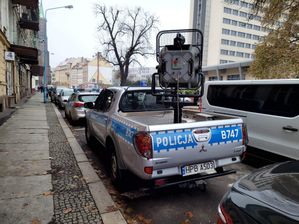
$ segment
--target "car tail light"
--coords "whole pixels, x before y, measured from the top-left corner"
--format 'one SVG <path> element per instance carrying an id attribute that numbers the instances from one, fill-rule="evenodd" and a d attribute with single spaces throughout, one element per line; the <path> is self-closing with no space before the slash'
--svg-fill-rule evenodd
<path id="1" fill-rule="evenodd" d="M 148 159 L 151 159 L 152 157 L 152 141 L 151 137 L 148 133 L 144 132 L 137 132 L 139 133 L 135 134 L 134 139 L 135 148 L 136 148 L 138 153 L 142 156 Z"/>
<path id="2" fill-rule="evenodd" d="M 144 171 L 146 174 L 150 174 L 150 176 L 153 172 L 153 167 L 144 167 Z"/>
<path id="3" fill-rule="evenodd" d="M 74 102 L 73 105 L 75 107 L 83 107 L 84 106 L 84 102 Z"/>
<path id="4" fill-rule="evenodd" d="M 222 205 L 221 203 L 218 207 L 218 217 L 217 224 L 233 224 L 233 222 L 231 216 L 229 214 Z"/>
<path id="5" fill-rule="evenodd" d="M 242 143 L 243 145 L 247 145 L 248 143 L 248 137 L 247 128 L 245 124 L 243 124 L 242 127 Z"/>

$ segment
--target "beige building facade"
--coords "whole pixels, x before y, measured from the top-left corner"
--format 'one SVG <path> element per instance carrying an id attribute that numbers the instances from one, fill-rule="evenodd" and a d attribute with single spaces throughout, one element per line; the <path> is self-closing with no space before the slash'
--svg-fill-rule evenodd
<path id="1" fill-rule="evenodd" d="M 38 62 L 38 51 L 37 47 L 39 24 L 39 15 L 38 0 L 27 1 L 25 0 L 1 0 L 0 3 L 0 112 L 1 112 L 17 103 L 23 98 L 32 94 L 32 77 L 38 75 L 39 75 Z"/>
<path id="2" fill-rule="evenodd" d="M 191 27 L 202 31 L 204 36 L 203 59 L 203 65 L 208 66 L 229 63 L 245 61 L 256 58 L 254 53 L 256 46 L 263 37 L 268 34 L 269 30 L 261 26 L 261 17 L 258 15 L 253 15 L 251 11 L 253 5 L 251 0 L 191 0 L 191 7 L 190 17 Z"/>

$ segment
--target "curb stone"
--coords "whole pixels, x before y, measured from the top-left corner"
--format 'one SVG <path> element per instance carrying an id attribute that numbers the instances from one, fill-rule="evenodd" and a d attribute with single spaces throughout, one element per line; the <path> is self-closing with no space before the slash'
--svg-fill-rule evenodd
<path id="1" fill-rule="evenodd" d="M 86 181 L 92 195 L 98 208 L 104 224 L 127 224 L 120 210 L 116 207 L 114 202 L 105 187 L 101 180 L 95 172 L 93 168 L 90 164 L 86 156 L 81 147 L 78 143 L 67 124 L 65 122 L 61 114 L 56 107 L 52 105 L 57 116 L 60 124 L 62 128 L 71 147 L 78 164 L 82 173 L 83 177 Z M 115 211 L 111 211 L 111 207 L 115 207 Z"/>

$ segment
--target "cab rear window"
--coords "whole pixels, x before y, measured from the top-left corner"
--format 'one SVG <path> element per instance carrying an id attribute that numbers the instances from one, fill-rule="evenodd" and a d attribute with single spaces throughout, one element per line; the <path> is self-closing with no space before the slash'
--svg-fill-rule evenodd
<path id="1" fill-rule="evenodd" d="M 98 96 L 99 95 L 79 95 L 78 97 L 79 101 L 84 102 L 94 102 Z"/>
<path id="2" fill-rule="evenodd" d="M 162 96 L 156 96 L 152 95 L 150 91 L 126 91 L 121 98 L 119 106 L 120 110 L 124 112 L 133 112 L 150 111 L 154 111 L 171 109 L 170 105 L 167 101 L 166 97 L 161 95 Z"/>

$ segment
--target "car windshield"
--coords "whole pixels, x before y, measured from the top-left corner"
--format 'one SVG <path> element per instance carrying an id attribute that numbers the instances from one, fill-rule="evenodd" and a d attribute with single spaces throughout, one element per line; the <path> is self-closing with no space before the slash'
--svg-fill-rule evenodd
<path id="1" fill-rule="evenodd" d="M 171 109 L 170 105 L 166 101 L 166 97 L 162 96 L 155 96 L 151 94 L 151 91 L 147 90 L 137 90 L 135 91 L 128 91 L 124 93 L 120 101 L 120 102 L 119 106 L 121 111 L 125 112 L 129 112 L 152 111 Z"/>
<path id="2" fill-rule="evenodd" d="M 65 96 L 69 96 L 75 91 L 71 90 L 64 90 L 63 95 Z"/>
<path id="3" fill-rule="evenodd" d="M 94 102 L 98 96 L 99 95 L 79 95 L 78 97 L 79 101 L 84 102 Z"/>

